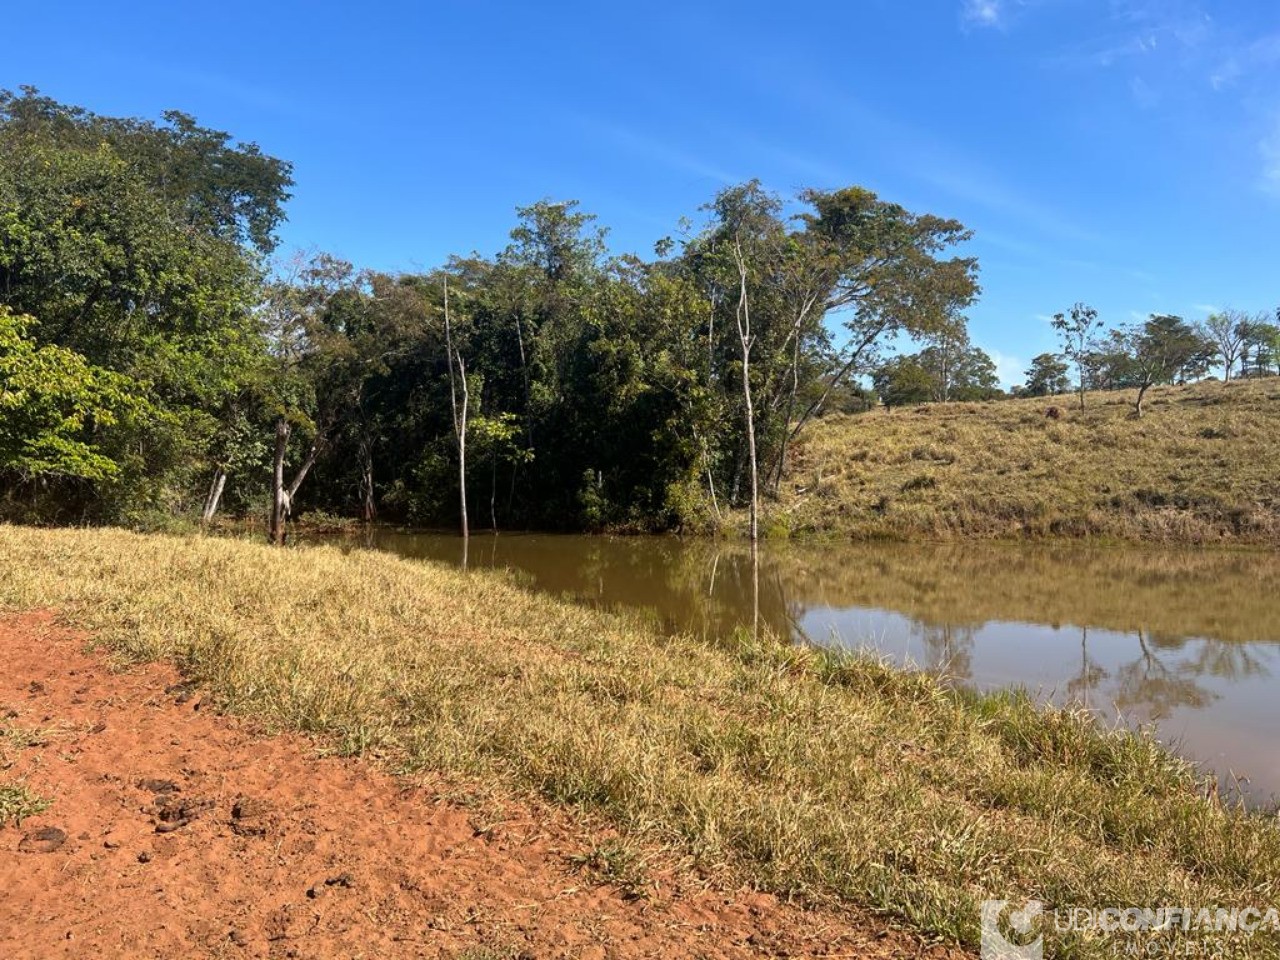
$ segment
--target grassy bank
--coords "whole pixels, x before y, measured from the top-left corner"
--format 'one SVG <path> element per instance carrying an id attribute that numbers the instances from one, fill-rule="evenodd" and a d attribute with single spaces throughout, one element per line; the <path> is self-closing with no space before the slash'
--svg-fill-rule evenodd
<path id="1" fill-rule="evenodd" d="M 1101 732 L 1079 715 L 1038 710 L 1021 697 L 977 697 L 947 691 L 922 676 L 742 636 L 717 648 L 522 591 L 499 576 L 463 573 L 385 555 L 324 548 L 284 551 L 239 541 L 146 536 L 114 531 L 43 531 L 0 526 L 0 603 L 12 609 L 54 607 L 128 657 L 173 659 L 231 708 L 276 726 L 314 732 L 346 752 L 369 751 L 404 770 L 442 770 L 540 796 L 611 819 L 631 842 L 663 845 L 770 890 L 881 911 L 928 935 L 976 944 L 981 899 L 1038 897 L 1055 906 L 1266 905 L 1273 901 L 1280 868 L 1280 833 L 1272 822 L 1207 801 L 1187 767 L 1145 739 Z M 1052 933 L 1051 957 L 1114 957 L 1116 944 Z M 1232 946 L 1231 956 L 1280 956 L 1275 937 Z"/>
<path id="2" fill-rule="evenodd" d="M 932 404 L 852 416 L 832 416 L 808 427 L 768 518 L 771 532 L 843 535 L 865 538 L 912 538 L 1058 536 L 1188 543 L 1240 542 L 1280 544 L 1280 378 L 1152 389 L 1143 420 L 1132 417 L 1132 391 L 1089 394 L 1082 412 L 1074 396 L 984 403 Z M 1045 416 L 1050 405 L 1061 410 L 1057 420 Z"/>

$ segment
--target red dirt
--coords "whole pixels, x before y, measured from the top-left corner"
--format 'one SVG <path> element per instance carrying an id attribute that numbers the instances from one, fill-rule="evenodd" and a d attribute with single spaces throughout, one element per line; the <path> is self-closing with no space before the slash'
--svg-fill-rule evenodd
<path id="1" fill-rule="evenodd" d="M 669 869 L 660 887 L 641 899 L 595 879 L 571 860 L 592 848 L 588 828 L 558 811 L 506 805 L 496 827 L 431 787 L 410 785 L 361 760 L 317 758 L 314 743 L 297 736 L 263 736 L 245 722 L 215 713 L 169 666 L 156 664 L 119 671 L 46 613 L 0 618 L 0 728 L 40 731 L 42 743 L 20 748 L 0 737 L 0 784 L 18 779 L 54 803 L 44 814 L 0 828 L 0 958 L 68 957 L 525 958 L 960 957 L 959 951 L 921 945 L 907 935 L 849 914 L 809 911 L 748 890 L 724 891 Z"/>

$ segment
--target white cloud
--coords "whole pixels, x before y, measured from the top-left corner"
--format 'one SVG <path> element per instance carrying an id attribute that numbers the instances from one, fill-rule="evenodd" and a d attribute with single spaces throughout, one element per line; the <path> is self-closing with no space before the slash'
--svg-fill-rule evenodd
<path id="1" fill-rule="evenodd" d="M 963 0 L 961 17 L 964 23 L 983 27 L 1001 27 L 1003 20 L 1002 0 Z"/>
<path id="2" fill-rule="evenodd" d="M 985 351 L 995 364 L 997 377 L 1003 388 L 1007 389 L 1024 381 L 1027 363 L 1016 356 L 1008 355 L 992 348 Z"/>

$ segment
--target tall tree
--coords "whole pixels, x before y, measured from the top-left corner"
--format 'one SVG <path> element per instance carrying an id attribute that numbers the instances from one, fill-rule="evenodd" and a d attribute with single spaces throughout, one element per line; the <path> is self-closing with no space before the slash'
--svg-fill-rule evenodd
<path id="1" fill-rule="evenodd" d="M 447 362 L 449 367 L 450 397 L 458 457 L 460 516 L 460 527 L 463 538 L 469 537 L 469 527 L 467 505 L 466 466 L 466 445 L 470 394 L 467 379 L 466 367 L 460 346 L 455 346 L 451 319 L 448 280 L 447 275 L 442 281 L 443 299 L 443 314 L 446 337 Z M 457 368 L 457 373 L 455 378 L 455 363 Z M 462 397 L 459 403 L 459 391 Z"/>
<path id="2" fill-rule="evenodd" d="M 1066 313 L 1055 314 L 1051 324 L 1058 333 L 1063 345 L 1063 354 L 1077 366 L 1079 404 L 1081 409 L 1085 409 L 1085 400 L 1089 357 L 1094 347 L 1094 340 L 1102 325 L 1094 308 L 1078 302 Z"/>
<path id="3" fill-rule="evenodd" d="M 1253 318 L 1242 311 L 1230 309 L 1210 314 L 1198 327 L 1202 337 L 1212 342 L 1223 365 L 1223 381 L 1230 381 L 1236 363 L 1240 358 L 1249 338 L 1249 328 Z"/>

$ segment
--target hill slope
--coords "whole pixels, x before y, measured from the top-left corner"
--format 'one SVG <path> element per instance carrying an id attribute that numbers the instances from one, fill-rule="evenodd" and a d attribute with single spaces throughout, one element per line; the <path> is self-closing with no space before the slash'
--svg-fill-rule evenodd
<path id="1" fill-rule="evenodd" d="M 770 532 L 830 533 L 863 538 L 927 538 L 1063 536 L 1201 543 L 1226 541 L 1280 543 L 1280 379 L 1157 388 L 1150 392 L 1144 419 L 1133 418 L 1132 391 L 1088 394 L 1083 412 L 1074 396 L 981 403 L 932 404 L 854 416 L 831 416 L 813 425 L 799 441 L 787 475 L 768 514 Z M 1045 414 L 1051 406 L 1061 412 L 1057 420 Z"/>

